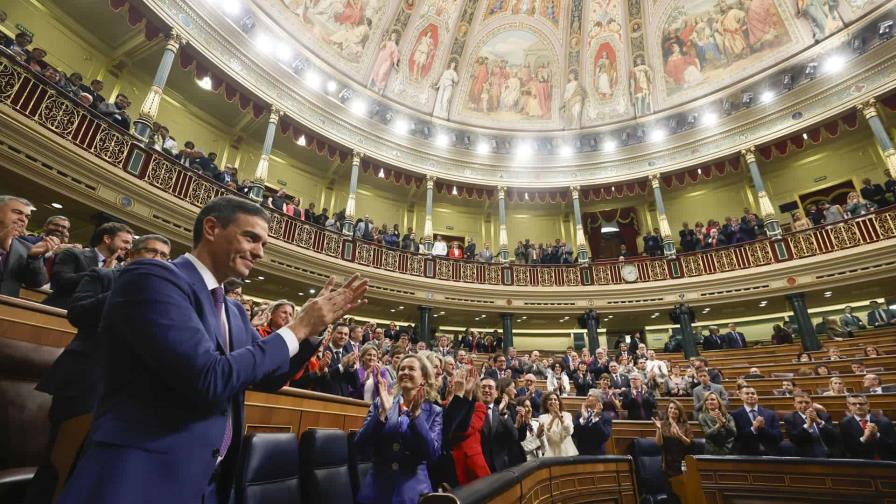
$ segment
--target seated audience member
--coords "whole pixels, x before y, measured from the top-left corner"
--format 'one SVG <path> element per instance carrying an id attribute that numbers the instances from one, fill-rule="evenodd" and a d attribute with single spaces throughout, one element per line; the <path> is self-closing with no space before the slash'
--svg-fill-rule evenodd
<path id="1" fill-rule="evenodd" d="M 746 379 L 759 379 L 764 378 L 760 371 L 758 367 L 754 367 L 750 368 L 749 373 L 742 378 Z"/>
<path id="2" fill-rule="evenodd" d="M 724 405 L 728 405 L 728 396 L 726 390 L 720 385 L 710 382 L 708 369 L 699 369 L 696 374 L 699 384 L 692 390 L 692 395 L 694 402 L 694 409 L 695 413 L 701 410 L 705 395 L 711 392 L 720 398 Z"/>
<path id="3" fill-rule="evenodd" d="M 865 373 L 865 365 L 863 361 L 856 361 L 850 364 L 853 374 L 860 374 L 864 375 Z"/>
<path id="4" fill-rule="evenodd" d="M 549 392 L 557 392 L 560 396 L 565 397 L 569 395 L 570 389 L 570 381 L 565 371 L 564 365 L 560 362 L 555 362 L 548 370 L 546 390 Z"/>
<path id="5" fill-rule="evenodd" d="M 699 382 L 696 375 L 701 369 L 707 369 L 711 382 L 721 386 L 723 378 L 719 370 L 715 368 L 710 368 L 707 359 L 703 357 L 698 357 L 693 359 L 692 364 L 693 364 L 694 372 L 692 387 L 698 386 Z"/>
<path id="6" fill-rule="evenodd" d="M 359 503 L 376 504 L 385 502 L 415 504 L 420 496 L 432 490 L 426 465 L 433 462 L 441 451 L 442 435 L 442 414 L 433 370 L 427 360 L 415 355 L 406 355 L 399 364 L 397 387 L 392 391 L 384 380 L 378 382 L 379 398 L 371 405 L 368 415 L 355 439 L 355 445 L 374 454 L 374 463 L 361 484 L 357 499 Z"/>
<path id="7" fill-rule="evenodd" d="M 572 375 L 571 380 L 575 390 L 575 395 L 579 397 L 583 397 L 587 395 L 589 390 L 590 390 L 594 387 L 594 383 L 590 374 L 587 370 L 587 364 L 581 360 L 576 364 L 576 372 Z"/>
<path id="8" fill-rule="evenodd" d="M 541 407 L 543 395 L 542 391 L 536 387 L 536 376 L 530 373 L 523 376 L 523 380 L 524 386 L 518 388 L 516 392 L 517 399 L 523 398 L 529 401 L 532 414 L 536 419 L 541 413 Z"/>
<path id="9" fill-rule="evenodd" d="M 518 432 L 517 436 L 523 452 L 527 461 L 536 459 L 544 456 L 545 441 L 544 437 L 539 438 L 537 434 L 541 425 L 537 417 L 533 411 L 530 400 L 524 396 L 516 398 L 517 411 L 517 415 L 515 424 Z"/>
<path id="10" fill-rule="evenodd" d="M 867 315 L 868 325 L 872 327 L 886 327 L 896 325 L 896 315 L 892 310 L 885 306 L 881 306 L 878 301 L 874 300 L 869 303 L 869 307 L 870 309 Z"/>
<path id="11" fill-rule="evenodd" d="M 837 454 L 839 440 L 839 436 L 832 424 L 829 416 L 818 412 L 813 406 L 811 397 L 805 392 L 798 391 L 793 394 L 795 410 L 792 414 L 785 416 L 783 420 L 787 429 L 789 441 L 794 445 L 797 456 L 811 458 L 831 458 Z"/>
<path id="12" fill-rule="evenodd" d="M 828 376 L 832 373 L 831 372 L 829 368 L 826 364 L 820 364 L 815 366 L 814 371 L 814 375 L 817 376 Z"/>
<path id="13" fill-rule="evenodd" d="M 544 439 L 544 453 L 546 457 L 571 456 L 579 455 L 572 438 L 574 428 L 572 415 L 564 410 L 562 401 L 556 392 L 548 392 L 543 399 L 544 412 L 538 417 L 539 425 L 537 436 Z"/>
<path id="14" fill-rule="evenodd" d="M 699 414 L 697 419 L 703 431 L 705 439 L 705 455 L 727 455 L 731 453 L 737 433 L 733 417 L 728 414 L 722 399 L 714 392 L 710 391 L 703 397 L 703 407 Z"/>
<path id="15" fill-rule="evenodd" d="M 271 304 L 268 314 L 268 318 L 267 322 L 257 328 L 260 337 L 264 338 L 277 331 L 281 328 L 290 324 L 295 314 L 295 305 L 288 300 L 282 299 Z"/>
<path id="16" fill-rule="evenodd" d="M 682 491 L 683 483 L 680 479 L 682 475 L 682 462 L 687 454 L 693 441 L 693 435 L 688 422 L 686 414 L 680 402 L 675 399 L 671 399 L 667 408 L 665 418 L 661 420 L 657 418 L 652 419 L 656 428 L 655 440 L 662 450 L 662 470 L 668 478 L 673 490 L 681 499 L 684 495 Z"/>
<path id="17" fill-rule="evenodd" d="M 724 335 L 725 347 L 730 349 L 737 348 L 747 348 L 747 343 L 744 335 L 742 332 L 738 332 L 735 324 L 733 323 L 728 325 L 729 332 Z"/>
<path id="18" fill-rule="evenodd" d="M 883 391 L 880 377 L 875 374 L 866 374 L 863 378 L 863 389 L 865 393 L 870 394 L 878 394 L 883 393 Z"/>
<path id="19" fill-rule="evenodd" d="M 78 331 L 75 337 L 44 375 L 35 388 L 53 397 L 49 412 L 50 428 L 50 445 L 47 462 L 39 468 L 29 490 L 30 502 L 44 501 L 48 502 L 68 476 L 70 467 L 55 467 L 49 460 L 50 454 L 55 454 L 54 459 L 74 461 L 87 435 L 92 414 L 99 398 L 103 370 L 102 347 L 98 334 L 103 310 L 110 292 L 121 269 L 102 269 L 92 268 L 82 279 L 73 294 L 67 313 L 67 318 Z M 148 234 L 140 237 L 128 253 L 127 262 L 142 259 L 168 260 L 170 251 L 170 241 L 161 235 Z M 56 438 L 61 428 L 65 430 L 65 441 L 57 445 Z"/>
<path id="20" fill-rule="evenodd" d="M 868 345 L 863 349 L 864 357 L 869 358 L 879 357 L 884 355 L 876 346 L 872 345 Z"/>
<path id="21" fill-rule="evenodd" d="M 579 454 L 584 455 L 605 455 L 605 443 L 609 440 L 612 433 L 612 416 L 603 414 L 603 407 L 598 389 L 592 389 L 588 393 L 579 411 L 573 421 L 574 426 L 573 439 Z"/>
<path id="22" fill-rule="evenodd" d="M 886 197 L 886 189 L 880 184 L 873 184 L 870 178 L 862 178 L 862 186 L 860 190 L 861 197 L 874 204 L 879 208 L 887 207 L 890 204 Z"/>
<path id="23" fill-rule="evenodd" d="M 815 375 L 813 369 L 807 366 L 803 366 L 798 369 L 796 375 L 798 377 L 810 377 Z"/>
<path id="24" fill-rule="evenodd" d="M 890 419 L 883 415 L 872 415 L 868 398 L 861 394 L 851 394 L 846 397 L 849 410 L 849 415 L 842 419 L 838 425 L 846 458 L 896 461 L 896 433 Z"/>
<path id="25" fill-rule="evenodd" d="M 358 376 L 356 370 L 358 357 L 357 353 L 349 351 L 346 345 L 349 340 L 349 326 L 343 322 L 337 322 L 333 328 L 333 336 L 328 347 L 325 351 L 333 355 L 327 372 L 328 378 L 321 383 L 322 387 L 321 392 L 347 397 L 351 396 L 351 391 L 359 387 Z M 431 364 L 427 368 L 432 371 Z"/>
<path id="26" fill-rule="evenodd" d="M 753 386 L 748 385 L 741 388 L 740 395 L 744 407 L 734 410 L 732 414 L 737 432 L 736 439 L 736 448 L 735 452 L 739 455 L 749 455 L 753 456 L 777 454 L 778 446 L 782 440 L 779 421 L 774 411 L 761 407 L 758 403 L 758 394 Z"/>
<path id="27" fill-rule="evenodd" d="M 841 327 L 848 331 L 852 331 L 866 329 L 865 323 L 857 316 L 852 313 L 852 307 L 847 305 L 844 309 L 844 314 L 840 316 L 839 320 Z"/>
<path id="28" fill-rule="evenodd" d="M 620 395 L 620 401 L 622 406 L 627 412 L 627 420 L 650 420 L 654 415 L 654 411 L 656 407 L 656 400 L 654 394 L 645 387 L 639 374 L 634 374 L 629 377 L 630 381 L 630 388 L 623 391 Z"/>
<path id="29" fill-rule="evenodd" d="M 772 344 L 774 345 L 793 344 L 793 338 L 792 333 L 783 328 L 780 324 L 773 324 L 773 333 L 771 337 Z"/>
<path id="30" fill-rule="evenodd" d="M 243 282 L 236 278 L 228 278 L 223 284 L 224 291 L 227 298 L 236 300 L 237 301 L 242 301 L 242 294 Z"/>
<path id="31" fill-rule="evenodd" d="M 444 240 L 442 236 L 437 235 L 435 241 L 432 246 L 432 250 L 431 252 L 433 256 L 439 256 L 443 257 L 447 255 L 448 249 L 447 244 Z"/>
<path id="32" fill-rule="evenodd" d="M 89 271 L 94 268 L 112 269 L 120 266 L 125 259 L 133 241 L 133 232 L 127 225 L 117 222 L 109 222 L 97 228 L 95 235 L 98 239 L 97 245 L 93 248 L 86 249 L 68 248 L 62 251 L 55 259 L 50 280 L 52 292 L 43 302 L 43 304 L 67 310 L 72 296 L 81 280 L 86 277 Z"/>
<path id="33" fill-rule="evenodd" d="M 702 346 L 704 350 L 719 350 L 725 348 L 725 339 L 720 334 L 719 328 L 716 326 L 709 326 L 708 328 L 709 334 L 703 337 Z"/>
<path id="34" fill-rule="evenodd" d="M 840 348 L 836 346 L 831 346 L 828 350 L 828 354 L 824 360 L 831 360 L 829 361 L 837 360 L 841 360 L 845 358 L 840 354 Z"/>
<path id="35" fill-rule="evenodd" d="M 666 395 L 673 397 L 686 397 L 691 395 L 691 387 L 684 376 L 681 375 L 681 367 L 678 363 L 672 365 L 671 372 L 665 381 L 665 387 Z"/>
<path id="36" fill-rule="evenodd" d="M 838 376 L 832 376 L 829 381 L 829 390 L 824 392 L 823 395 L 827 396 L 834 395 L 843 395 L 847 393 L 844 384 L 843 379 Z"/>
<path id="37" fill-rule="evenodd" d="M 26 229 L 34 208 L 28 200 L 3 194 L 0 198 L 0 294 L 18 298 L 21 287 L 38 288 L 49 282 L 47 271 L 43 257 L 59 247 L 60 239 L 48 233 L 35 243 L 29 242 L 26 236 Z"/>
<path id="38" fill-rule="evenodd" d="M 795 392 L 799 390 L 795 383 L 794 379 L 788 378 L 783 379 L 781 384 L 780 395 L 787 396 L 793 396 Z"/>
<path id="39" fill-rule="evenodd" d="M 515 416 L 510 414 L 507 396 L 499 393 L 495 380 L 488 378 L 483 378 L 480 384 L 480 389 L 483 403 L 486 407 L 485 425 L 482 430 L 481 443 L 483 455 L 489 468 L 492 473 L 503 470 L 510 466 L 509 453 L 510 444 L 518 441 L 518 433 L 515 423 Z"/>
<path id="40" fill-rule="evenodd" d="M 801 363 L 810 362 L 814 361 L 814 358 L 810 353 L 806 352 L 799 352 L 795 361 Z"/>
<path id="41" fill-rule="evenodd" d="M 126 131 L 130 131 L 131 119 L 127 111 L 131 103 L 126 95 L 119 93 L 114 102 L 103 102 L 96 107 L 97 112 L 104 116 L 113 123 Z"/>
<path id="42" fill-rule="evenodd" d="M 840 323 L 837 317 L 825 317 L 820 324 L 815 328 L 817 333 L 820 325 L 821 331 L 819 334 L 826 334 L 834 340 L 840 340 L 853 337 L 852 332 L 843 328 Z"/>

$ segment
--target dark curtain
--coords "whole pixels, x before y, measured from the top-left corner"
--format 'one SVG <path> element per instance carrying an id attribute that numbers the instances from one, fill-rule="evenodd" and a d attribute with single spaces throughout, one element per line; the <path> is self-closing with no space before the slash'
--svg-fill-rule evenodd
<path id="1" fill-rule="evenodd" d="M 639 254 L 638 238 L 639 232 L 636 210 L 632 207 L 583 213 L 583 221 L 585 225 L 586 238 L 591 249 L 593 258 L 608 257 L 618 257 L 618 243 L 625 244 L 627 250 L 631 256 Z M 619 229 L 619 240 L 613 240 L 612 246 L 617 250 L 609 251 L 602 251 L 600 246 L 608 244 L 602 243 L 601 222 L 615 222 Z"/>

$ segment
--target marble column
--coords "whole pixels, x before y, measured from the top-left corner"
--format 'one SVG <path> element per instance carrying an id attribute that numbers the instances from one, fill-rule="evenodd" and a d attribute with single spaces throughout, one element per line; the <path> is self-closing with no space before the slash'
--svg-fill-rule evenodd
<path id="1" fill-rule="evenodd" d="M 761 176 L 756 158 L 756 149 L 754 145 L 747 149 L 740 151 L 746 161 L 756 190 L 760 208 L 761 217 L 763 218 L 767 235 L 772 238 L 781 238 L 782 232 L 774 208 L 765 190 L 764 183 Z"/>
<path id="2" fill-rule="evenodd" d="M 508 241 L 506 221 L 505 194 L 506 190 L 506 186 L 498 186 L 497 189 L 499 220 L 499 240 L 498 255 L 501 261 L 506 263 L 509 259 Z"/>
<path id="3" fill-rule="evenodd" d="M 500 314 L 502 320 L 503 338 L 503 347 L 502 349 L 505 354 L 508 352 L 509 348 L 513 346 L 513 335 L 512 330 L 513 314 L 509 313 Z"/>
<path id="4" fill-rule="evenodd" d="M 250 197 L 257 201 L 261 201 L 267 180 L 269 161 L 278 122 L 282 115 L 282 111 L 275 107 L 271 107 L 269 114 L 269 118 L 265 137 L 260 158 L 250 187 Z"/>
<path id="5" fill-rule="evenodd" d="M 173 29 L 166 37 L 166 44 L 163 50 L 162 57 L 158 67 L 151 87 L 141 106 L 138 117 L 134 122 L 134 133 L 141 139 L 145 141 L 149 140 L 152 125 L 156 118 L 165 86 L 177 52 L 185 42 L 182 35 Z"/>
<path id="6" fill-rule="evenodd" d="M 418 307 L 419 314 L 419 318 L 416 330 L 417 332 L 418 341 L 422 341 L 426 343 L 428 348 L 432 348 L 431 333 L 430 327 L 432 308 L 433 307 L 422 305 Z"/>
<path id="7" fill-rule="evenodd" d="M 575 221 L 575 246 L 577 258 L 580 263 L 588 263 L 588 252 L 584 234 L 579 196 L 580 186 L 571 186 L 570 188 L 573 206 L 573 210 Z"/>
<path id="8" fill-rule="evenodd" d="M 355 150 L 352 155 L 351 172 L 350 177 L 348 198 L 345 209 L 345 216 L 342 229 L 343 233 L 352 236 L 354 233 L 354 229 L 356 202 L 356 197 L 359 172 L 361 161 L 364 155 L 362 152 Z"/>
<path id="9" fill-rule="evenodd" d="M 433 199 L 434 183 L 437 178 L 433 175 L 427 175 L 426 180 L 426 198 L 425 217 L 423 235 L 423 244 L 426 252 L 431 252 L 433 245 L 433 222 L 432 218 L 433 210 Z"/>
<path id="10" fill-rule="evenodd" d="M 660 187 L 660 173 L 653 173 L 649 175 L 649 180 L 653 189 L 657 211 L 658 225 L 662 239 L 663 248 L 665 256 L 672 259 L 676 254 L 675 245 L 672 237 L 672 233 L 668 221 Z"/>
<path id="11" fill-rule="evenodd" d="M 896 150 L 880 117 L 876 104 L 876 100 L 872 99 L 857 105 L 857 109 L 863 113 L 872 131 L 876 141 L 882 152 L 888 169 L 892 177 L 896 178 Z"/>
<path id="12" fill-rule="evenodd" d="M 815 351 L 819 350 L 823 347 L 819 341 L 805 302 L 805 295 L 802 293 L 793 293 L 785 295 L 792 309 L 794 315 L 796 319 L 797 329 L 799 333 L 801 345 L 804 351 Z"/>

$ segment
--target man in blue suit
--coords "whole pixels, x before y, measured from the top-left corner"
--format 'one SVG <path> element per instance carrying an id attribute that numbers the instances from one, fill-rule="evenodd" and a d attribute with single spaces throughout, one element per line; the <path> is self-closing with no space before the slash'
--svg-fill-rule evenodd
<path id="1" fill-rule="evenodd" d="M 109 295 L 99 333 L 104 343 L 106 359 L 102 393 L 83 455 L 58 499 L 58 504 L 123 502 L 134 503 L 207 503 L 228 502 L 232 493 L 232 479 L 242 434 L 243 393 L 247 387 L 276 391 L 309 360 L 321 342 L 320 333 L 330 323 L 364 303 L 367 282 L 354 275 L 343 287 L 333 290 L 334 278 L 328 280 L 318 297 L 307 302 L 290 324 L 261 340 L 239 304 L 225 298 L 221 284 L 230 277 L 245 278 L 259 259 L 267 242 L 269 216 L 260 206 L 240 198 L 225 196 L 212 200 L 199 212 L 193 228 L 193 251 L 173 262 L 137 261 L 124 268 Z"/>
<path id="2" fill-rule="evenodd" d="M 750 386 L 741 387 L 740 394 L 744 406 L 732 411 L 731 414 L 735 422 L 736 430 L 736 454 L 741 455 L 759 456 L 764 455 L 768 456 L 777 454 L 779 445 L 782 440 L 782 434 L 780 428 L 780 422 L 775 412 L 759 406 L 758 401 L 758 395 L 754 387 Z"/>
<path id="3" fill-rule="evenodd" d="M 870 310 L 867 315 L 868 323 L 868 327 L 886 327 L 896 325 L 896 314 L 891 310 L 885 306 L 881 307 L 878 301 L 871 301 L 869 305 Z"/>
<path id="4" fill-rule="evenodd" d="M 831 458 L 836 457 L 839 451 L 839 434 L 832 424 L 829 415 L 816 412 L 810 396 L 804 392 L 798 391 L 794 393 L 795 412 L 784 417 L 784 422 L 787 428 L 789 441 L 794 445 L 797 456 L 807 458 Z"/>
<path id="5" fill-rule="evenodd" d="M 736 330 L 736 325 L 732 323 L 728 325 L 729 331 L 725 336 L 725 348 L 733 349 L 734 348 L 747 348 L 747 343 L 745 337 L 743 333 Z"/>

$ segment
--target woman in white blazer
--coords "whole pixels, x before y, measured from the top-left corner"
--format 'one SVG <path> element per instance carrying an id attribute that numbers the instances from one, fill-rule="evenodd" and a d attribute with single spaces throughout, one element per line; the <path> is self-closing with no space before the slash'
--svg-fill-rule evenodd
<path id="1" fill-rule="evenodd" d="M 555 362 L 547 372 L 547 390 L 551 392 L 556 392 L 561 396 L 565 397 L 569 395 L 570 385 L 569 378 L 565 372 L 563 364 L 559 362 Z"/>
<path id="2" fill-rule="evenodd" d="M 542 398 L 542 407 L 547 412 L 539 416 L 538 420 L 539 424 L 538 437 L 544 440 L 544 453 L 545 457 L 556 456 L 573 456 L 579 455 L 572 438 L 574 426 L 571 414 L 564 411 L 560 396 L 555 392 L 548 392 Z"/>

